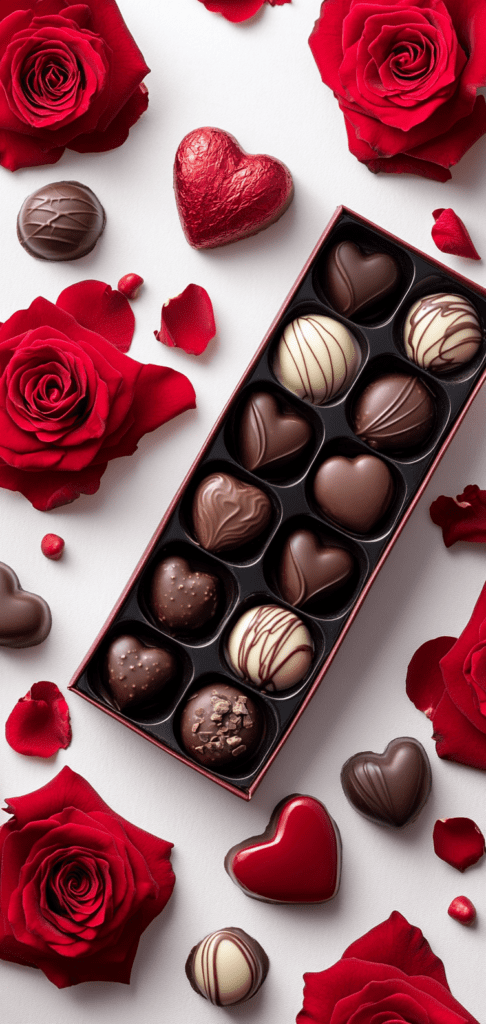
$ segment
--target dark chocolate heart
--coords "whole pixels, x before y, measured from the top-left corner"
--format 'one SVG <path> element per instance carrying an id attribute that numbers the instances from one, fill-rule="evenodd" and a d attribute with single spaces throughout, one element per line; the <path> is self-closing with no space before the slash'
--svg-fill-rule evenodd
<path id="1" fill-rule="evenodd" d="M 351 554 L 346 549 L 321 544 L 318 537 L 311 530 L 301 529 L 291 534 L 285 543 L 279 565 L 278 576 L 279 587 L 283 598 L 291 604 L 300 607 L 313 598 L 323 598 L 343 586 L 352 575 L 355 563 Z"/>
<path id="2" fill-rule="evenodd" d="M 351 459 L 341 456 L 335 456 L 324 461 L 317 471 L 314 483 L 314 495 L 323 513 L 340 525 L 349 530 L 364 534 L 368 533 L 384 515 L 389 507 L 394 495 L 394 486 L 392 474 L 385 462 L 374 456 L 364 454 Z"/>
<path id="3" fill-rule="evenodd" d="M 192 511 L 194 529 L 198 542 L 206 549 L 216 552 L 239 548 L 259 536 L 270 522 L 272 511 L 270 499 L 261 489 L 223 472 L 216 472 L 205 478 L 199 485 L 194 495 Z"/>
<path id="4" fill-rule="evenodd" d="M 416 739 L 409 737 L 399 737 L 390 742 L 383 754 L 367 751 L 356 754 L 344 764 L 341 774 L 341 781 L 345 794 L 352 806 L 367 818 L 377 823 L 399 828 L 413 820 L 419 813 L 427 800 L 431 786 L 431 772 L 429 760 L 423 747 Z"/>
<path id="5" fill-rule="evenodd" d="M 158 565 L 153 576 L 151 588 L 151 601 L 156 617 L 164 627 L 177 632 L 197 630 L 206 625 L 215 616 L 218 606 L 221 588 L 218 578 L 208 573 L 193 570 L 185 559 L 179 556 L 169 556 Z"/>
<path id="6" fill-rule="evenodd" d="M 121 711 L 126 712 L 133 708 L 152 705 L 160 696 L 161 692 L 174 677 L 177 670 L 176 660 L 170 651 L 160 648 L 146 647 L 133 636 L 123 635 L 112 642 L 107 652 L 105 668 L 106 672 L 105 679 L 107 687 L 117 708 Z"/>
<path id="7" fill-rule="evenodd" d="M 39 644 L 47 637 L 51 628 L 51 615 L 49 607 L 43 598 L 23 590 L 15 573 L 8 565 L 0 562 L 0 646 L 15 648 L 23 648 Z"/>
<path id="8" fill-rule="evenodd" d="M 366 255 L 352 241 L 342 241 L 333 248 L 327 260 L 325 276 L 325 291 L 335 310 L 348 317 L 358 312 L 363 312 L 389 295 L 395 288 L 400 278 L 400 269 L 396 261 L 386 253 L 373 253 Z"/>
<path id="9" fill-rule="evenodd" d="M 288 462 L 302 452 L 311 439 L 312 429 L 308 420 L 294 413 L 282 413 L 275 397 L 267 392 L 255 392 L 248 401 L 242 413 L 239 429 L 239 448 L 242 464 L 249 470 L 253 471 L 264 466 L 274 467 Z"/>

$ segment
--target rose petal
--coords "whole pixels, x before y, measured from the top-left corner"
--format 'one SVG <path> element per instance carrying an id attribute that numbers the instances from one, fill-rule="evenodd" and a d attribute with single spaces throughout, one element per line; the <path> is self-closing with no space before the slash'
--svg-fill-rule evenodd
<path id="1" fill-rule="evenodd" d="M 170 347 L 178 347 L 191 354 L 197 355 L 202 353 L 216 332 L 212 303 L 207 291 L 199 285 L 189 284 L 183 292 L 166 302 L 162 307 L 161 327 L 159 332 L 154 332 L 156 339 Z"/>
<path id="2" fill-rule="evenodd" d="M 476 863 L 485 853 L 485 839 L 478 826 L 468 817 L 456 817 L 447 819 L 440 819 L 435 822 L 433 833 L 433 839 L 434 851 L 438 857 L 462 872 L 467 868 Z"/>
<path id="3" fill-rule="evenodd" d="M 439 663 L 444 655 L 449 651 L 456 641 L 456 638 L 444 636 L 426 642 L 416 651 L 408 666 L 406 682 L 406 691 L 409 698 L 419 710 L 423 711 L 429 718 L 433 718 L 435 710 L 444 693 L 445 686 Z"/>
<path id="4" fill-rule="evenodd" d="M 475 727 L 458 709 L 451 699 L 449 693 L 445 692 L 433 715 L 433 738 L 436 744 L 436 752 L 439 757 L 472 767 L 481 770 L 486 770 L 486 735 Z"/>
<path id="5" fill-rule="evenodd" d="M 18 701 L 6 722 L 5 732 L 7 741 L 14 750 L 25 755 L 47 758 L 52 756 L 61 748 L 66 749 L 71 741 L 71 730 L 68 705 L 56 684 L 48 681 L 42 681 L 34 684 L 26 695 Z"/>
<path id="6" fill-rule="evenodd" d="M 474 246 L 465 225 L 451 208 L 441 208 L 433 211 L 433 216 L 436 222 L 431 230 L 432 238 L 439 250 L 445 253 L 469 259 L 480 260 L 481 258 Z"/>
<path id="7" fill-rule="evenodd" d="M 471 925 L 475 920 L 477 915 L 475 907 L 471 900 L 464 896 L 459 896 L 453 899 L 448 909 L 448 914 L 460 923 L 467 926 Z"/>
<path id="8" fill-rule="evenodd" d="M 136 299 L 145 280 L 140 275 L 133 273 L 127 273 L 118 281 L 117 290 L 131 300 Z"/>
<path id="9" fill-rule="evenodd" d="M 238 23 L 247 20 L 255 15 L 261 8 L 266 0 L 201 0 L 208 11 L 221 14 L 228 20 L 234 23 Z M 267 0 L 270 5 L 276 6 L 291 2 L 291 0 Z"/>
<path id="10" fill-rule="evenodd" d="M 120 351 L 126 353 L 130 347 L 135 327 L 135 317 L 126 297 L 103 282 L 95 280 L 86 280 L 70 286 L 63 290 L 59 296 L 56 305 L 72 315 L 80 325 L 96 333 L 100 334 Z"/>
<path id="11" fill-rule="evenodd" d="M 456 499 L 441 494 L 430 506 L 430 516 L 433 522 L 442 529 L 445 546 L 450 547 L 459 540 L 478 543 L 486 543 L 486 490 L 480 490 L 477 485 L 468 485 L 462 494 L 457 495 Z"/>

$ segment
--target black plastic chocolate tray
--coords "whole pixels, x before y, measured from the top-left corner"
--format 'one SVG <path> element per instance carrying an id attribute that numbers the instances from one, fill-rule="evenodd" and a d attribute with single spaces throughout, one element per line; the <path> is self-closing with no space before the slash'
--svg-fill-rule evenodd
<path id="1" fill-rule="evenodd" d="M 478 357 L 458 372 L 443 378 L 420 369 L 405 356 L 401 340 L 403 322 L 412 303 L 425 294 L 446 290 L 467 296 L 476 308 L 484 328 L 486 321 L 486 296 L 481 289 L 342 207 L 336 214 L 269 333 L 210 436 L 109 619 L 70 685 L 76 692 L 208 776 L 248 800 L 319 682 L 377 571 L 387 555 L 430 472 L 440 458 L 481 381 L 486 359 L 486 345 L 481 346 Z M 310 631 L 315 645 L 315 656 L 308 676 L 292 689 L 273 694 L 262 693 L 237 678 L 226 658 L 226 636 L 237 618 L 249 604 L 278 603 L 291 608 L 279 594 L 275 570 L 278 556 L 289 530 L 307 524 L 324 540 L 352 551 L 356 569 L 346 587 L 316 609 L 314 614 L 295 609 Z M 363 538 L 327 521 L 313 499 L 312 486 L 315 473 L 324 458 L 336 454 L 376 453 L 353 432 L 352 409 L 367 382 L 387 371 L 400 369 L 422 378 L 435 396 L 437 414 L 434 432 L 423 448 L 400 458 L 377 452 L 390 469 L 395 482 L 395 495 L 390 509 L 374 531 Z M 213 771 L 192 762 L 179 743 L 179 717 L 189 693 L 214 680 L 233 682 L 262 706 L 267 722 L 266 738 L 254 759 L 231 772 Z M 358 372 L 348 390 L 320 408 L 301 401 L 278 382 L 272 368 L 274 349 L 285 325 L 299 315 L 320 312 L 346 324 L 358 342 L 362 357 Z M 214 469 L 222 469 L 262 488 L 272 500 L 272 521 L 260 539 L 222 557 L 202 550 L 193 535 L 189 510 L 196 485 Z M 158 709 L 128 716 L 117 711 L 104 688 L 102 666 L 108 644 L 120 633 L 135 635 L 148 645 L 169 647 L 180 665 L 179 679 Z M 389 252 L 401 266 L 401 282 L 379 313 L 363 319 L 342 317 L 328 304 L 322 286 L 322 268 L 330 248 L 343 238 L 353 240 L 365 251 Z M 235 440 L 241 408 L 253 389 L 275 392 L 284 408 L 292 408 L 310 421 L 314 435 L 302 456 L 279 471 L 250 473 L 240 464 Z M 221 578 L 224 596 L 211 627 L 181 638 L 162 630 L 150 610 L 148 589 L 155 566 L 167 553 L 185 556 L 194 569 L 206 569 Z"/>

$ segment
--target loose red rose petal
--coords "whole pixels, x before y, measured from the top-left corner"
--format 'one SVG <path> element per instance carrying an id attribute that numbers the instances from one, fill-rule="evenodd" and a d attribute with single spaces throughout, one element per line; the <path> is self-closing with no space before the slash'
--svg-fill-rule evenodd
<path id="1" fill-rule="evenodd" d="M 56 684 L 48 681 L 41 681 L 34 684 L 26 695 L 18 701 L 7 720 L 5 730 L 7 742 L 16 752 L 30 756 L 51 757 L 61 748 L 66 749 L 71 741 L 71 730 L 68 705 Z"/>
<path id="2" fill-rule="evenodd" d="M 476 909 L 473 903 L 466 896 L 459 896 L 453 899 L 448 909 L 448 914 L 460 923 L 467 926 L 471 925 L 476 918 Z"/>
<path id="3" fill-rule="evenodd" d="M 121 278 L 118 282 L 117 288 L 120 293 L 130 300 L 136 299 L 145 280 L 140 275 L 132 273 L 128 273 Z"/>
<path id="4" fill-rule="evenodd" d="M 437 856 L 462 872 L 478 861 L 485 854 L 485 839 L 479 828 L 470 818 L 462 817 L 437 820 L 434 826 L 433 837 L 434 850 Z"/>
<path id="5" fill-rule="evenodd" d="M 122 353 L 126 353 L 130 347 L 135 327 L 135 317 L 126 296 L 115 290 L 103 282 L 92 280 L 86 280 L 70 286 L 63 290 L 59 296 L 56 305 L 72 315 L 81 326 L 100 335 L 110 342 Z"/>
<path id="6" fill-rule="evenodd" d="M 156 339 L 170 347 L 178 347 L 191 354 L 198 355 L 205 350 L 209 342 L 215 336 L 216 328 L 211 300 L 206 290 L 199 285 L 189 284 L 183 292 L 166 302 L 162 307 L 161 327 L 159 332 L 154 332 Z"/>
<path id="7" fill-rule="evenodd" d="M 474 246 L 465 225 L 451 208 L 441 208 L 433 211 L 435 223 L 431 231 L 433 241 L 441 252 L 469 259 L 480 260 L 481 258 Z"/>
<path id="8" fill-rule="evenodd" d="M 445 546 L 450 547 L 459 540 L 477 543 L 486 543 L 486 490 L 480 490 L 478 485 L 469 485 L 455 499 L 448 496 L 441 495 L 430 505 L 430 516 L 433 522 L 442 529 Z"/>
<path id="9" fill-rule="evenodd" d="M 59 535 L 53 534 L 47 534 L 42 538 L 41 545 L 42 553 L 48 558 L 52 560 L 59 560 L 62 556 L 65 545 L 64 540 Z"/>
<path id="10" fill-rule="evenodd" d="M 209 12 L 219 13 L 228 20 L 234 23 L 242 22 L 254 16 L 263 6 L 265 0 L 200 0 Z M 266 0 L 272 6 L 276 6 L 291 2 L 291 0 Z"/>

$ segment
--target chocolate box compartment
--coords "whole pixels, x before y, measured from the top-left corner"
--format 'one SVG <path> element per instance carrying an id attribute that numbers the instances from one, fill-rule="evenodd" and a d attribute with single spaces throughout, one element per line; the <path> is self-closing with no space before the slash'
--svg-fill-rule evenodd
<path id="1" fill-rule="evenodd" d="M 486 291 L 342 206 L 336 212 L 195 461 L 109 617 L 69 685 L 79 695 L 185 763 L 242 798 L 250 799 L 324 676 L 376 576 L 486 376 L 486 347 L 484 342 L 477 357 L 459 373 L 440 376 L 421 369 L 406 357 L 399 335 L 407 313 L 415 298 L 439 289 L 463 294 L 472 301 L 484 326 L 486 319 Z M 201 767 L 183 751 L 179 741 L 178 723 L 187 695 L 211 677 L 225 679 L 258 699 L 267 717 L 267 734 L 257 758 L 225 774 Z M 275 603 L 294 610 L 310 629 L 315 645 L 315 656 L 308 677 L 290 690 L 274 695 L 259 691 L 233 673 L 224 652 L 228 629 L 247 605 L 259 603 Z M 325 406 L 309 405 L 276 381 L 272 360 L 283 326 L 309 309 L 335 319 L 349 327 L 361 348 L 361 362 L 352 383 Z M 437 420 L 430 441 L 407 456 L 375 450 L 355 435 L 352 412 L 357 398 L 369 380 L 394 368 L 422 379 L 436 397 Z M 385 460 L 397 482 L 397 496 L 382 524 L 368 535 L 352 534 L 320 514 L 312 495 L 312 482 L 319 466 L 329 454 L 340 451 L 348 457 L 363 450 Z M 308 611 L 293 607 L 280 598 L 272 565 L 279 544 L 294 523 L 311 524 L 318 535 L 352 551 L 358 569 L 353 588 L 342 603 Z M 134 634 L 162 647 L 172 645 L 181 655 L 182 674 L 166 708 L 155 714 L 128 716 L 117 711 L 104 696 L 99 674 L 100 659 L 110 637 L 128 631 L 129 625 Z M 189 509 L 195 486 L 216 467 L 262 489 L 272 500 L 273 520 L 264 533 L 245 550 L 213 553 L 201 549 L 192 530 Z M 234 438 L 244 397 L 259 389 L 275 393 L 284 406 L 307 418 L 315 431 L 301 471 L 271 475 L 243 469 Z M 348 237 L 366 250 L 389 252 L 399 260 L 402 276 L 397 293 L 385 314 L 347 320 L 333 310 L 317 280 L 318 271 L 334 243 Z M 168 552 L 178 552 L 193 566 L 205 568 L 222 578 L 224 602 L 213 629 L 198 637 L 169 635 L 150 613 L 146 590 L 157 562 Z"/>

